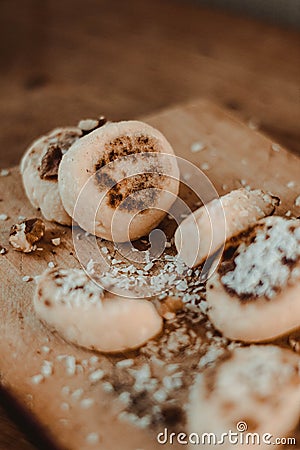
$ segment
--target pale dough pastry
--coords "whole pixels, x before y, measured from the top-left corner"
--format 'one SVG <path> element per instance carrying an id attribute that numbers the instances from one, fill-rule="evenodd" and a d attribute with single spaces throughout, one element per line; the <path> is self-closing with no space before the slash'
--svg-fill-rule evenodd
<path id="1" fill-rule="evenodd" d="M 207 257 L 214 254 L 224 244 L 226 240 L 242 231 L 258 220 L 273 213 L 279 202 L 278 198 L 259 190 L 255 190 L 249 191 L 245 188 L 241 188 L 212 201 L 196 210 L 185 219 L 183 221 L 177 229 L 175 235 L 175 244 L 180 256 L 189 267 L 194 267 L 204 262 Z"/>
<path id="2" fill-rule="evenodd" d="M 39 277 L 34 298 L 34 307 L 37 314 L 50 328 L 58 332 L 63 338 L 77 345 L 102 352 L 121 352 L 139 347 L 162 331 L 163 320 L 152 303 L 147 300 L 122 297 L 109 292 L 97 285 L 80 269 L 55 269 L 48 269 Z"/>
<path id="3" fill-rule="evenodd" d="M 123 242 L 137 239 L 147 234 L 158 225 L 176 199 L 179 187 L 179 172 L 177 163 L 172 147 L 163 135 L 157 130 L 143 122 L 135 121 L 125 121 L 116 123 L 109 123 L 87 135 L 74 144 L 70 150 L 64 155 L 59 168 L 59 188 L 63 204 L 66 210 L 84 230 L 103 238 L 118 242 Z"/>
<path id="4" fill-rule="evenodd" d="M 274 447 L 275 438 L 283 438 L 296 427 L 300 412 L 300 394 L 299 357 L 290 351 L 274 346 L 253 346 L 238 348 L 228 353 L 215 364 L 205 370 L 199 375 L 195 384 L 191 389 L 188 413 L 188 430 L 194 443 L 196 438 L 195 433 L 202 438 L 203 433 L 214 433 L 210 437 L 212 443 L 208 444 L 208 435 L 202 445 L 190 445 L 190 449 L 199 448 L 206 450 L 211 449 L 214 445 L 227 450 L 240 450 L 246 448 L 261 450 Z M 228 437 L 229 430 L 233 433 L 231 443 Z"/>
<path id="5" fill-rule="evenodd" d="M 275 215 L 261 220 L 247 231 L 229 241 L 226 246 L 222 261 L 217 271 L 207 283 L 208 316 L 216 328 L 229 338 L 249 342 L 255 342 L 273 339 L 300 327 L 300 220 L 289 220 Z"/>
<path id="6" fill-rule="evenodd" d="M 57 222 L 64 225 L 71 225 L 71 219 L 63 207 L 59 194 L 57 178 L 57 172 L 63 153 L 67 151 L 74 142 L 81 137 L 82 131 L 76 127 L 64 127 L 55 129 L 33 142 L 27 150 L 22 159 L 20 167 L 24 186 L 26 194 L 32 205 L 36 208 L 40 208 L 42 214 L 47 220 Z"/>

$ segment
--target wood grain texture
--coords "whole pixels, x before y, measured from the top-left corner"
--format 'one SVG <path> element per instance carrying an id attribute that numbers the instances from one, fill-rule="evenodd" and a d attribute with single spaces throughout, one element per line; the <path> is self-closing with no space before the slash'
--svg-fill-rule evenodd
<path id="1" fill-rule="evenodd" d="M 0 52 L 2 57 L 0 80 L 0 167 L 17 164 L 26 146 L 39 135 L 58 125 L 75 124 L 82 117 L 104 113 L 113 120 L 138 117 L 167 106 L 199 97 L 206 97 L 221 105 L 232 108 L 245 120 L 256 118 L 263 130 L 291 150 L 300 152 L 299 118 L 300 114 L 299 91 L 300 67 L 299 57 L 300 45 L 299 33 L 245 18 L 199 7 L 188 2 L 151 0 L 151 1 L 132 0 L 128 3 L 120 0 L 88 0 L 84 2 L 77 0 L 48 0 L 41 2 L 37 0 L 2 0 L 0 6 Z"/>
<path id="2" fill-rule="evenodd" d="M 7 241 L 10 227 L 20 214 L 31 218 L 37 212 L 29 205 L 20 182 L 19 170 L 15 168 L 10 176 L 0 178 L 0 190 L 1 194 L 0 213 L 6 213 L 10 219 L 0 222 L 0 243 L 9 249 L 8 254 L 0 257 L 0 274 L 2 282 L 0 293 L 0 368 L 3 386 L 10 391 L 41 425 L 46 433 L 62 448 L 83 450 L 88 448 L 85 438 L 88 433 L 98 431 L 101 437 L 101 448 L 108 450 L 119 448 L 121 438 L 123 450 L 135 448 L 156 449 L 155 436 L 143 431 L 134 429 L 131 425 L 121 424 L 115 419 L 117 404 L 113 396 L 103 393 L 99 385 L 90 383 L 86 371 L 71 377 L 67 376 L 63 362 L 55 364 L 55 373 L 42 384 L 32 385 L 31 377 L 40 372 L 43 360 L 48 359 L 55 362 L 58 355 L 74 355 L 79 362 L 89 357 L 94 353 L 69 345 L 46 329 L 35 316 L 32 307 L 33 282 L 26 283 L 21 279 L 25 275 L 34 276 L 42 272 L 50 261 L 62 266 L 73 267 L 79 265 L 75 258 L 70 229 L 53 224 L 47 223 L 47 234 L 41 245 L 45 250 L 31 255 L 21 254 L 10 249 Z M 280 196 L 283 200 L 278 213 L 285 213 L 288 209 L 298 216 L 300 212 L 293 202 L 300 192 L 299 179 L 300 159 L 283 149 L 278 152 L 272 151 L 272 143 L 269 139 L 250 129 L 209 102 L 200 101 L 184 106 L 167 109 L 144 120 L 160 129 L 170 141 L 177 155 L 181 156 L 200 166 L 205 162 L 211 166 L 207 173 L 220 194 L 241 186 L 242 179 L 253 187 L 262 188 Z M 73 390 L 83 387 L 85 396 L 95 398 L 95 404 L 89 409 L 83 411 L 78 404 L 72 403 L 68 412 L 60 408 L 64 400 L 61 393 L 62 387 L 67 384 Z M 190 148 L 194 141 L 201 141 L 206 148 L 199 153 L 191 153 Z M 51 237 L 61 235 L 62 243 L 53 253 Z M 45 344 L 52 350 L 45 356 L 41 349 Z M 289 181 L 295 181 L 295 186 L 291 188 L 286 187 Z"/>

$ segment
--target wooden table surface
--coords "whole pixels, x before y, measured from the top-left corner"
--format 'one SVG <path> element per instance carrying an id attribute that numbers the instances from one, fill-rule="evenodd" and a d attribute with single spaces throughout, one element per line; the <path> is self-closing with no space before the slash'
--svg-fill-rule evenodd
<path id="1" fill-rule="evenodd" d="M 140 116 L 170 105 L 200 97 L 208 98 L 232 110 L 245 120 L 255 123 L 275 140 L 293 151 L 300 153 L 300 131 L 299 127 L 300 107 L 300 63 L 299 59 L 300 41 L 299 33 L 278 28 L 264 23 L 195 6 L 188 2 L 154 0 L 150 2 L 142 0 L 122 1 L 87 0 L 83 2 L 78 0 L 2 0 L 0 7 L 0 21 L 1 29 L 0 50 L 2 58 L 0 81 L 0 168 L 17 164 L 27 144 L 38 135 L 57 125 L 74 124 L 82 117 L 104 113 L 113 120 Z M 29 450 L 34 448 L 10 419 L 6 404 L 0 410 L 0 450 Z"/>

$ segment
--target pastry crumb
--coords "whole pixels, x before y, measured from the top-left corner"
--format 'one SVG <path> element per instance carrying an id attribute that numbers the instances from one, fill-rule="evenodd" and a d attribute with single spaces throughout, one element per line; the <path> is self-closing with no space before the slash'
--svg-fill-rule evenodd
<path id="1" fill-rule="evenodd" d="M 51 239 L 52 244 L 55 246 L 59 246 L 61 242 L 61 238 L 58 237 L 58 238 Z"/>
<path id="2" fill-rule="evenodd" d="M 40 241 L 44 235 L 45 231 L 45 224 L 41 219 L 35 218 L 33 219 L 29 219 L 19 223 L 12 226 L 10 231 L 9 242 L 12 247 L 16 250 L 26 253 L 30 253 L 36 250 L 36 243 Z"/>
<path id="3" fill-rule="evenodd" d="M 27 282 L 29 282 L 33 280 L 33 278 L 27 275 L 26 275 L 22 277 L 22 281 Z"/>
<path id="4" fill-rule="evenodd" d="M 7 254 L 8 252 L 8 250 L 4 247 L 0 245 L 0 254 L 3 255 Z"/>

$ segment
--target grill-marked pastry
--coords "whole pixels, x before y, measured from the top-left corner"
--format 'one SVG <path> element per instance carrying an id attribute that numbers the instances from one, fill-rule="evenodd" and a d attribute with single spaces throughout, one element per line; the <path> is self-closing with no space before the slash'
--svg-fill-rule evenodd
<path id="1" fill-rule="evenodd" d="M 227 243 L 222 262 L 217 271 L 207 283 L 207 292 L 208 314 L 215 327 L 223 333 L 228 338 L 250 342 L 256 342 L 274 339 L 300 327 L 300 220 L 290 220 L 277 216 L 273 216 L 261 220 L 246 231 Z"/>
<path id="2" fill-rule="evenodd" d="M 63 204 L 66 210 L 83 229 L 93 234 L 106 239 L 121 242 L 137 239 L 149 233 L 162 220 L 177 197 L 179 185 L 179 173 L 176 159 L 172 148 L 166 139 L 159 131 L 144 123 L 136 121 L 125 121 L 116 123 L 110 123 L 84 137 L 74 144 L 70 150 L 64 156 L 59 168 L 59 188 Z"/>

